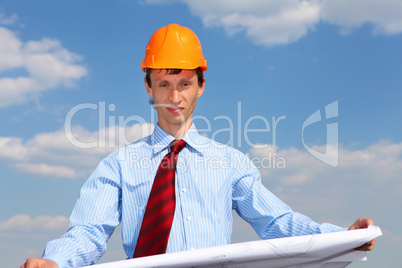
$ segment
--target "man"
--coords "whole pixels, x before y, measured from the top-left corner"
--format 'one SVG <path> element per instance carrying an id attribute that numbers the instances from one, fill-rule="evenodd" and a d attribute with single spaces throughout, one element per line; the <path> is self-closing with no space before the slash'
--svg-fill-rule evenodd
<path id="1" fill-rule="evenodd" d="M 345 230 L 330 224 L 319 224 L 301 214 L 294 212 L 261 184 L 259 173 L 248 158 L 237 150 L 215 142 L 198 134 L 192 119 L 197 100 L 204 93 L 205 81 L 203 74 L 207 67 L 198 38 L 190 29 L 172 23 L 156 31 L 148 43 L 141 69 L 146 72 L 145 87 L 158 114 L 158 123 L 152 134 L 106 157 L 98 166 L 83 187 L 71 217 L 69 231 L 59 239 L 49 242 L 42 258 L 30 258 L 20 267 L 79 267 L 95 263 L 106 251 L 106 243 L 116 226 L 122 222 L 122 237 L 124 249 L 129 258 L 229 244 L 232 230 L 232 208 L 244 219 L 250 223 L 261 238 L 265 239 Z M 370 219 L 358 219 L 349 229 L 365 228 L 375 223 Z M 375 243 L 374 239 L 358 249 L 371 250 Z M 210 161 L 218 161 L 218 166 Z"/>

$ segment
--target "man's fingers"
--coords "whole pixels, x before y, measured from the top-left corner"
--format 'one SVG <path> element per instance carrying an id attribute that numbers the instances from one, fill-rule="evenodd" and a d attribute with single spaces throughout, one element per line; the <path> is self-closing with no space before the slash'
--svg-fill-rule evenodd
<path id="1" fill-rule="evenodd" d="M 55 262 L 48 259 L 36 258 L 28 258 L 25 263 L 20 266 L 20 268 L 58 268 L 58 266 Z"/>
<path id="2" fill-rule="evenodd" d="M 374 247 L 376 242 L 376 239 L 375 239 L 373 240 L 372 240 L 357 248 L 355 248 L 355 250 L 364 251 L 369 251 L 373 250 Z"/>
<path id="3" fill-rule="evenodd" d="M 372 219 L 366 218 L 358 218 L 349 228 L 349 230 L 363 229 L 368 227 L 374 225 L 374 221 Z M 355 250 L 368 251 L 374 250 L 372 249 L 374 248 L 376 241 L 376 239 L 374 239 L 370 241 L 359 247 L 355 248 Z"/>
<path id="4" fill-rule="evenodd" d="M 374 221 L 372 219 L 366 218 L 361 218 L 356 221 L 356 222 L 358 225 L 360 229 L 365 228 L 366 228 L 371 225 L 374 225 Z"/>
<path id="5" fill-rule="evenodd" d="M 22 267 L 19 268 L 38 268 L 42 266 L 40 266 L 41 260 L 42 259 L 36 258 L 28 258 L 24 264 L 20 266 Z"/>
<path id="6" fill-rule="evenodd" d="M 368 228 L 368 226 L 374 225 L 374 221 L 372 219 L 366 218 L 358 218 L 349 228 L 349 230 L 359 229 Z"/>

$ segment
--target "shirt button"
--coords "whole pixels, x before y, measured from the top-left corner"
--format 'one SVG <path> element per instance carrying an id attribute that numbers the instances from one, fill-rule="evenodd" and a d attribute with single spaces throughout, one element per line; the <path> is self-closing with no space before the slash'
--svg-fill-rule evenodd
<path id="1" fill-rule="evenodd" d="M 183 160 L 181 159 L 178 160 L 179 163 L 183 163 Z"/>
<path id="2" fill-rule="evenodd" d="M 182 192 L 185 193 L 187 192 L 187 188 L 182 188 Z"/>
<path id="3" fill-rule="evenodd" d="M 194 250 L 196 248 L 192 247 L 191 250 Z"/>
<path id="4" fill-rule="evenodd" d="M 191 221 L 192 217 L 191 219 L 191 216 L 188 216 L 187 219 L 189 221 Z"/>

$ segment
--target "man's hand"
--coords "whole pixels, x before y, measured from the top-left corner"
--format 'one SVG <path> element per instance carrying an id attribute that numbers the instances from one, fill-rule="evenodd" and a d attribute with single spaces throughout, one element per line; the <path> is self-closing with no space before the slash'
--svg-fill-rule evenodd
<path id="1" fill-rule="evenodd" d="M 58 265 L 53 261 L 48 259 L 38 258 L 28 258 L 25 263 L 20 266 L 20 268 L 58 268 Z"/>
<path id="2" fill-rule="evenodd" d="M 373 225 L 374 225 L 374 221 L 372 219 L 366 218 L 360 218 L 356 220 L 355 223 L 350 226 L 348 230 L 351 230 L 368 228 L 368 226 Z M 376 239 L 374 239 L 357 248 L 354 249 L 356 250 L 366 251 L 370 251 L 373 249 L 376 242 Z"/>

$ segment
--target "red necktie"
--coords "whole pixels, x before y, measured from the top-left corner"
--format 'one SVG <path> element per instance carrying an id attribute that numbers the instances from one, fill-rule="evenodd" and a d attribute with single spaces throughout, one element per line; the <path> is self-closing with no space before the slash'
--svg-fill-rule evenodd
<path id="1" fill-rule="evenodd" d="M 175 175 L 178 153 L 185 147 L 186 142 L 182 140 L 174 140 L 170 145 L 171 151 L 163 158 L 156 175 L 151 191 L 145 212 L 133 258 L 148 256 L 165 253 L 173 220 L 175 208 Z"/>

